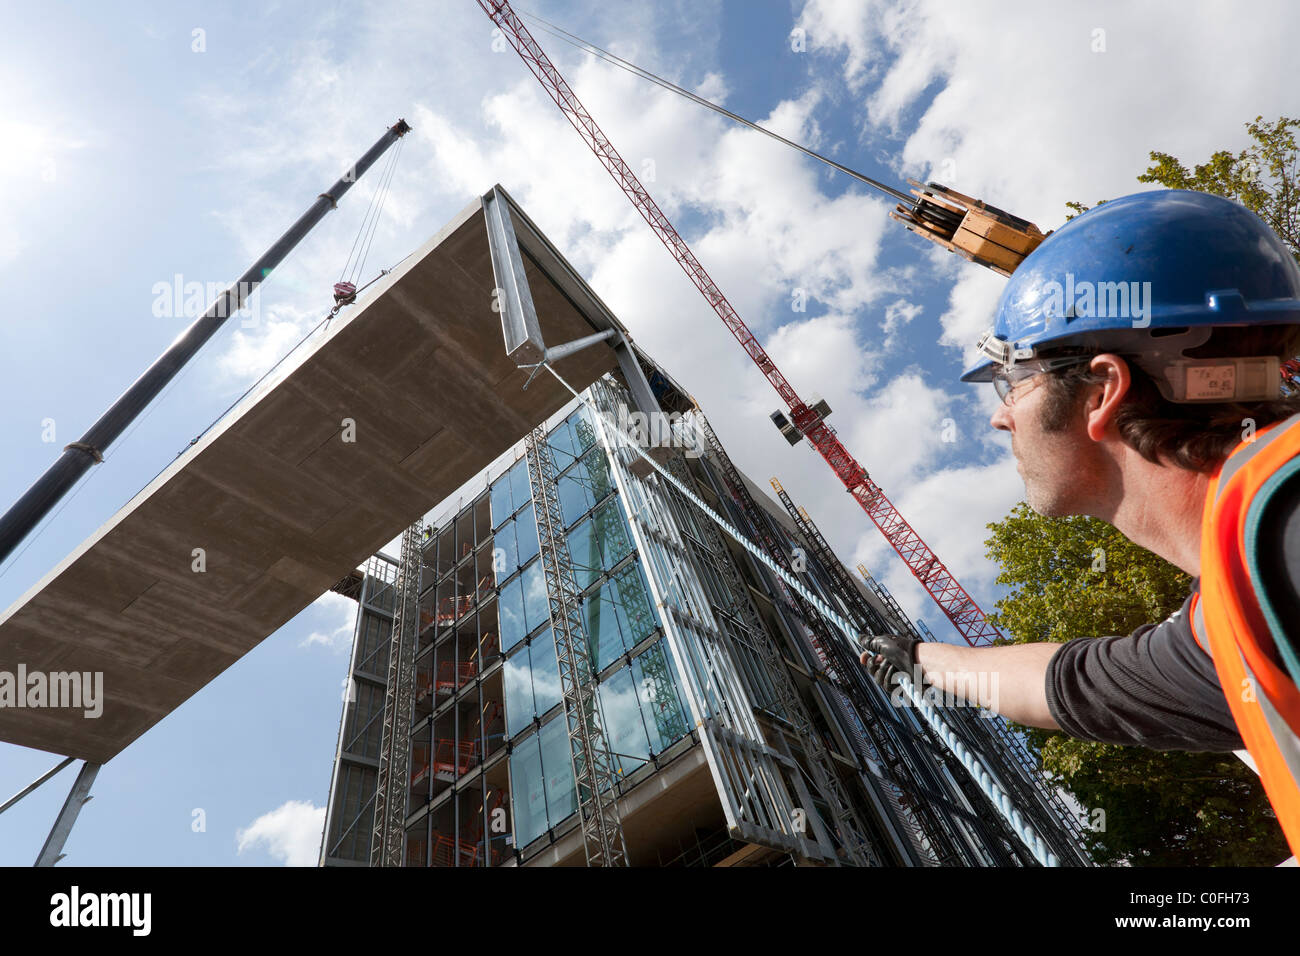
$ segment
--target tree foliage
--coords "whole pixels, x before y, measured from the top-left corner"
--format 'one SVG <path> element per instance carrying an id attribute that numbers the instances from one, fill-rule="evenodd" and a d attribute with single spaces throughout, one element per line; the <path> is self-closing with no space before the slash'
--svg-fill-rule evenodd
<path id="1" fill-rule="evenodd" d="M 1150 153 L 1151 164 L 1146 172 L 1138 177 L 1138 182 L 1159 184 L 1169 188 L 1195 190 L 1215 194 L 1238 201 L 1257 215 L 1274 230 L 1300 262 L 1300 155 L 1295 136 L 1300 120 L 1282 117 L 1271 124 L 1259 117 L 1245 125 L 1252 144 L 1235 154 L 1223 149 L 1215 152 L 1206 163 L 1196 166 L 1190 172 L 1179 160 L 1167 153 L 1156 151 Z"/>
<path id="2" fill-rule="evenodd" d="M 1289 854 L 1286 843 L 1257 775 L 1232 754 L 1163 752 L 1077 740 L 1060 733 L 1021 727 L 1040 752 L 1043 769 L 1069 790 L 1098 828 L 1089 832 L 1090 849 L 1098 862 L 1141 866 L 1274 865 Z M 1186 573 L 1134 544 L 1107 523 L 1087 517 L 1044 518 L 1022 502 L 1004 520 L 991 524 L 987 555 L 1003 569 L 997 580 L 1012 589 L 990 617 L 1014 643 L 1062 642 L 1081 637 L 1128 634 L 1140 626 L 1164 619 L 1182 604 L 1192 585 Z M 1295 136 L 1300 121 L 1283 117 L 1271 123 L 1259 117 L 1245 126 L 1252 142 L 1238 153 L 1221 150 L 1190 170 L 1170 153 L 1151 151 L 1149 168 L 1137 181 L 1212 193 L 1236 200 L 1252 210 L 1280 236 L 1300 263 L 1300 157 Z M 1090 207 L 1076 201 L 1067 205 L 1076 215 Z"/>

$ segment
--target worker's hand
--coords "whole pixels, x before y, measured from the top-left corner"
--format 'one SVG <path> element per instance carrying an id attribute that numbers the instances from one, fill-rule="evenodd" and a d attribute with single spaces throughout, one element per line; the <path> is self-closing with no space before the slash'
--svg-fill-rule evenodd
<path id="1" fill-rule="evenodd" d="M 887 692 L 892 690 L 898 674 L 903 673 L 911 680 L 916 663 L 915 650 L 920 641 L 908 635 L 889 634 L 885 635 L 866 635 L 858 638 L 862 651 L 860 659 L 874 681 Z"/>

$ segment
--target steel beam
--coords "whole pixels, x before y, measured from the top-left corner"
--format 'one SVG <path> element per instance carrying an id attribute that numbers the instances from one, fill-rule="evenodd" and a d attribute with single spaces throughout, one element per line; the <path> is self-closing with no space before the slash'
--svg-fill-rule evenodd
<path id="1" fill-rule="evenodd" d="M 62 851 L 65 843 L 78 817 L 82 806 L 91 799 L 90 790 L 101 766 L 97 763 L 84 762 L 34 865 L 38 867 L 52 867 L 65 856 Z"/>

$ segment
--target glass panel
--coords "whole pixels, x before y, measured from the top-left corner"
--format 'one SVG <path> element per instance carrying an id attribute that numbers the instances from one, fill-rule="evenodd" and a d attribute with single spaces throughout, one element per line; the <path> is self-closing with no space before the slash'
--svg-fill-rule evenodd
<path id="1" fill-rule="evenodd" d="M 516 510 L 532 499 L 526 458 L 521 458 L 511 469 L 509 473 L 513 504 Z"/>
<path id="2" fill-rule="evenodd" d="M 490 517 L 489 498 L 488 494 L 483 494 L 474 502 L 474 518 L 476 547 L 488 540 L 493 522 Z"/>
<path id="3" fill-rule="evenodd" d="M 588 491 L 584 465 L 580 462 L 568 473 L 558 478 L 557 485 L 564 525 L 568 527 L 588 510 L 593 503 Z"/>
<path id="4" fill-rule="evenodd" d="M 537 716 L 541 716 L 561 701 L 562 695 L 553 631 L 548 627 L 533 638 L 530 644 L 532 671 L 532 687 Z"/>
<path id="5" fill-rule="evenodd" d="M 517 577 L 501 589 L 499 601 L 500 614 L 501 650 L 506 653 L 527 635 L 523 609 L 523 595 L 520 578 Z"/>
<path id="6" fill-rule="evenodd" d="M 561 714 L 543 726 L 539 734 L 542 764 L 545 775 L 546 799 L 550 824 L 553 828 L 577 810 L 577 797 L 573 781 L 570 745 L 566 718 Z"/>
<path id="7" fill-rule="evenodd" d="M 658 619 L 650 604 L 643 573 L 638 563 L 633 562 L 622 569 L 616 577 L 615 582 L 620 622 L 627 645 L 631 647 L 654 631 L 658 625 Z"/>
<path id="8" fill-rule="evenodd" d="M 615 772 L 627 776 L 647 761 L 649 756 L 649 743 L 636 693 L 631 669 L 623 666 L 599 686 L 600 702 Z"/>
<path id="9" fill-rule="evenodd" d="M 518 560 L 520 565 L 527 564 L 539 551 L 539 540 L 535 521 L 534 510 L 531 504 L 516 517 L 515 525 L 518 544 Z"/>
<path id="10" fill-rule="evenodd" d="M 580 407 L 570 419 L 575 447 L 580 453 L 585 451 L 595 443 L 594 428 L 590 425 L 590 420 L 585 407 Z"/>
<path id="11" fill-rule="evenodd" d="M 620 503 L 615 500 L 607 503 L 595 512 L 594 517 L 596 531 L 600 539 L 601 547 L 607 568 L 613 566 L 632 550 L 628 531 Z"/>
<path id="12" fill-rule="evenodd" d="M 544 573 L 540 561 L 536 561 L 522 572 L 523 600 L 527 627 L 529 632 L 549 622 L 549 604 Z"/>
<path id="13" fill-rule="evenodd" d="M 562 471 L 575 459 L 572 430 L 572 425 L 568 419 L 558 424 L 548 437 L 548 442 L 552 447 L 557 468 Z"/>
<path id="14" fill-rule="evenodd" d="M 505 578 L 514 573 L 519 564 L 516 540 L 516 525 L 515 521 L 509 521 L 497 532 L 494 538 L 494 547 L 499 553 L 494 555 L 495 578 L 498 585 Z"/>
<path id="15" fill-rule="evenodd" d="M 598 540 L 595 534 L 592 519 L 587 519 L 576 526 L 568 535 L 568 546 L 576 585 L 579 591 L 584 590 L 598 578 L 603 567 Z"/>
<path id="16" fill-rule="evenodd" d="M 678 686 L 669 648 L 665 640 L 661 640 L 632 660 L 632 674 L 638 697 L 643 709 L 651 747 L 657 753 L 662 752 L 673 742 L 685 734 L 687 730 L 686 712 L 678 693 Z"/>
<path id="17" fill-rule="evenodd" d="M 612 663 L 624 650 L 610 584 L 606 582 L 601 588 L 586 597 L 583 606 L 583 618 L 593 665 L 597 672 Z"/>
<path id="18" fill-rule="evenodd" d="M 507 474 L 496 481 L 491 487 L 490 493 L 492 522 L 494 527 L 498 526 L 513 513 L 510 484 Z"/>
<path id="19" fill-rule="evenodd" d="M 456 546 L 456 554 L 455 559 L 457 563 L 471 553 L 474 547 L 474 529 L 472 509 L 467 509 L 459 514 L 455 522 Z"/>
<path id="20" fill-rule="evenodd" d="M 615 488 L 608 467 L 608 463 L 604 455 L 603 449 L 597 447 L 587 451 L 582 460 L 586 469 L 588 480 L 588 485 L 595 501 L 599 501 L 606 497 Z"/>
<path id="21" fill-rule="evenodd" d="M 546 817 L 545 780 L 542 774 L 541 757 L 537 735 L 533 735 L 516 748 L 510 758 L 510 783 L 514 830 L 517 846 L 521 848 L 545 832 L 547 825 Z"/>
<path id="22" fill-rule="evenodd" d="M 529 649 L 524 647 L 505 661 L 504 666 L 507 724 L 507 736 L 512 737 L 523 730 L 534 718 L 534 705 L 530 667 Z"/>

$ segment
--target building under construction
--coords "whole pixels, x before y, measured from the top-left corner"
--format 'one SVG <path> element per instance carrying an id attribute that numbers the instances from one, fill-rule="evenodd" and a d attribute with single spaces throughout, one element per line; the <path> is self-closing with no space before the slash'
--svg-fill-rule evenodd
<path id="1" fill-rule="evenodd" d="M 735 467 L 702 411 L 664 368 L 636 347 L 593 292 L 499 189 L 481 204 L 498 288 L 507 298 L 491 348 L 518 361 L 531 339 L 534 363 L 566 354 L 546 331 L 552 320 L 537 303 L 557 291 L 591 326 L 567 361 L 599 346 L 609 366 L 556 413 L 539 408 L 524 428 L 483 430 L 479 439 L 497 460 L 415 520 L 402 534 L 399 558 L 376 554 L 334 586 L 360 605 L 320 859 L 323 865 L 492 866 L 607 865 L 860 865 L 864 866 L 1033 865 L 1035 859 L 950 751 L 911 707 L 897 705 L 867 677 L 848 642 L 808 603 L 658 472 L 661 467 L 864 633 L 921 631 L 864 568 L 850 574 L 810 518 L 774 480 L 778 504 Z M 1074 816 L 1036 770 L 1035 759 L 1000 717 L 968 707 L 947 707 L 943 716 L 1062 864 L 1087 865 Z"/>
<path id="2" fill-rule="evenodd" d="M 85 761 L 37 862 L 55 862 L 99 768 L 333 586 L 361 604 L 320 861 L 356 865 L 648 865 L 697 864 L 998 865 L 1084 862 L 1074 818 L 1035 773 L 1033 759 L 1000 720 L 949 707 L 939 723 L 888 702 L 857 663 L 851 635 L 912 628 L 884 590 L 840 565 L 809 517 L 778 488 L 779 506 L 735 468 L 699 407 L 648 354 L 504 190 L 495 186 L 361 294 L 346 291 L 323 324 L 131 500 L 0 617 L 0 660 L 43 672 L 100 672 L 107 692 L 102 719 L 88 720 L 76 708 L 0 709 L 1 740 Z M 639 445 L 626 434 L 633 419 L 650 426 Z M 376 554 L 397 535 L 403 544 L 395 560 Z M 367 156 L 400 135 L 400 123 Z"/>

